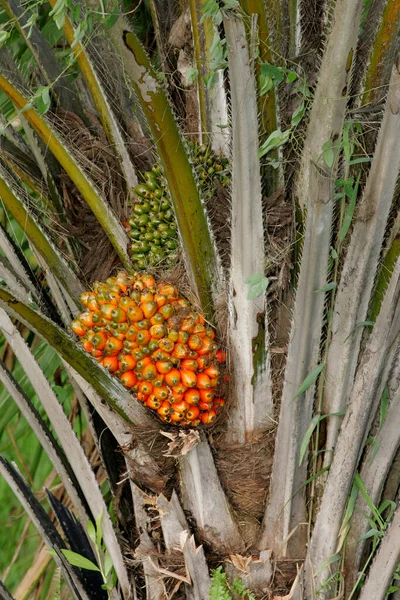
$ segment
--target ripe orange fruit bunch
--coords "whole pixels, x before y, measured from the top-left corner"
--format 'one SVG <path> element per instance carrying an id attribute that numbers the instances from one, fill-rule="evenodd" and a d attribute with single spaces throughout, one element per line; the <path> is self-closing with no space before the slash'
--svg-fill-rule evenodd
<path id="1" fill-rule="evenodd" d="M 226 356 L 214 341 L 215 332 L 206 322 L 204 316 L 194 311 L 188 301 L 182 297 L 173 285 L 163 282 L 157 283 L 152 275 L 146 274 L 129 275 L 121 271 L 117 276 L 108 278 L 105 283 L 95 282 L 93 292 L 84 292 L 80 298 L 86 310 L 71 324 L 72 330 L 81 338 L 84 349 L 109 371 L 119 378 L 124 386 L 131 389 L 139 400 L 156 413 L 162 421 L 183 426 L 195 426 L 212 423 L 216 417 L 218 409 L 226 402 L 216 394 L 220 378 L 220 363 L 225 362 Z"/>

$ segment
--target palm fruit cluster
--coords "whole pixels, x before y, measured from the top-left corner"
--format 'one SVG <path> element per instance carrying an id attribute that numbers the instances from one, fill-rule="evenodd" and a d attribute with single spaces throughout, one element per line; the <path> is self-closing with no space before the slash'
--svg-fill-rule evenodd
<path id="1" fill-rule="evenodd" d="M 84 292 L 81 296 L 81 301 L 86 310 L 71 324 L 71 328 L 81 339 L 84 349 L 109 371 L 119 378 L 123 385 L 135 392 L 136 398 L 156 413 L 162 421 L 183 426 L 195 426 L 212 423 L 216 417 L 218 409 L 226 403 L 216 394 L 220 380 L 220 363 L 225 362 L 225 354 L 214 341 L 215 332 L 206 322 L 204 316 L 193 310 L 189 302 L 181 296 L 173 285 L 163 282 L 157 283 L 150 274 L 137 274 L 129 277 L 126 272 L 119 272 L 117 276 L 108 278 L 105 283 L 95 282 L 93 292 Z"/>
<path id="2" fill-rule="evenodd" d="M 154 165 L 151 171 L 145 173 L 143 183 L 135 187 L 136 199 L 133 209 L 133 213 L 128 222 L 130 228 L 128 234 L 132 241 L 130 247 L 133 266 L 135 270 L 144 270 L 150 266 L 155 266 L 161 262 L 170 261 L 175 255 L 179 245 L 176 222 L 168 195 L 166 191 L 166 184 L 160 165 Z"/>
<path id="3" fill-rule="evenodd" d="M 193 165 L 199 181 L 201 193 L 205 200 L 215 196 L 218 181 L 223 187 L 227 187 L 230 181 L 230 171 L 228 159 L 219 154 L 215 154 L 209 146 L 196 144 L 192 142 L 187 142 L 191 152 Z"/>
<path id="4" fill-rule="evenodd" d="M 129 230 L 128 234 L 132 241 L 130 247 L 133 266 L 138 271 L 157 265 L 162 262 L 167 264 L 173 261 L 179 245 L 176 221 L 167 191 L 167 185 L 160 165 L 156 164 L 152 169 L 144 174 L 142 183 L 135 187 L 136 198 L 133 207 L 133 213 L 128 222 Z M 192 153 L 193 164 L 199 180 L 201 193 L 206 200 L 214 196 L 216 191 L 216 180 L 220 181 L 221 185 L 226 186 L 229 182 L 227 158 L 215 155 L 207 146 L 188 143 Z"/>

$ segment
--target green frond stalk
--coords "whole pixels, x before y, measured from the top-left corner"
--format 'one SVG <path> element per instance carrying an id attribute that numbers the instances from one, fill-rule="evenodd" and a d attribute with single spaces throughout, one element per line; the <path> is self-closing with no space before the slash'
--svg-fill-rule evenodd
<path id="1" fill-rule="evenodd" d="M 198 73 L 197 84 L 198 100 L 199 104 L 200 122 L 201 126 L 200 131 L 200 143 L 207 143 L 208 139 L 207 133 L 208 129 L 207 122 L 206 93 L 204 80 L 205 70 L 204 52 L 202 52 L 201 35 L 201 28 L 199 16 L 199 10 L 200 6 L 197 0 L 189 0 L 189 7 L 190 11 L 195 61 Z"/>
<path id="2" fill-rule="evenodd" d="M 120 159 L 122 169 L 128 186 L 133 189 L 138 183 L 137 175 L 129 156 L 117 122 L 113 114 L 104 90 L 90 58 L 84 46 L 81 42 L 75 40 L 75 30 L 68 16 L 66 14 L 63 30 L 65 36 L 74 53 L 80 72 L 86 83 L 106 134 L 109 141 L 114 147 Z M 58 0 L 49 0 L 50 5 L 54 8 Z"/>
<path id="3" fill-rule="evenodd" d="M 398 35 L 400 28 L 400 3 L 392 0 L 387 0 L 382 17 L 371 51 L 368 69 L 365 78 L 363 87 L 364 91 L 362 98 L 361 104 L 364 105 L 368 104 L 374 100 L 385 96 L 386 90 L 382 88 L 387 78 L 388 71 L 395 60 L 395 53 L 398 48 Z"/>
<path id="4" fill-rule="evenodd" d="M 214 312 L 213 305 L 220 292 L 219 283 L 217 254 L 212 240 L 205 213 L 199 194 L 191 167 L 176 121 L 163 88 L 147 56 L 135 34 L 127 30 L 123 22 L 119 21 L 110 31 L 113 40 L 124 61 L 125 68 L 134 85 L 136 93 L 148 122 L 163 166 L 173 204 L 185 256 L 188 273 L 194 290 L 197 294 L 203 310 L 208 318 L 213 320 Z"/>
<path id="5" fill-rule="evenodd" d="M 123 388 L 116 378 L 110 377 L 109 373 L 88 355 L 81 347 L 76 344 L 75 340 L 52 321 L 34 309 L 29 307 L 17 299 L 4 289 L 0 289 L 0 298 L 1 304 L 8 313 L 24 323 L 30 329 L 36 333 L 43 339 L 79 374 L 99 393 L 101 397 L 119 413 L 125 421 L 141 425 L 151 425 L 155 423 L 141 405 L 133 399 L 132 395 Z"/>
<path id="6" fill-rule="evenodd" d="M 255 62 L 255 67 L 259 91 L 261 86 L 261 72 L 262 64 L 266 62 L 271 63 L 275 63 L 276 61 L 271 50 L 271 33 L 268 24 L 268 19 L 265 5 L 263 0 L 241 0 L 241 6 L 248 16 L 252 18 L 254 14 L 257 18 L 257 25 L 259 56 L 259 60 Z M 275 90 L 273 89 L 263 96 L 258 93 L 257 97 L 259 114 L 260 128 L 260 141 L 262 142 L 269 134 L 278 129 L 277 106 L 277 101 Z M 266 168 L 266 181 L 267 187 L 265 191 L 268 196 L 275 192 L 278 186 L 279 174 L 279 170 L 270 166 Z M 278 159 L 278 151 L 276 150 L 270 153 L 271 159 Z"/>
<path id="7" fill-rule="evenodd" d="M 125 268 L 131 269 L 130 261 L 127 251 L 128 239 L 121 225 L 115 215 L 87 176 L 59 138 L 51 126 L 33 109 L 29 107 L 29 101 L 0 73 L 0 88 L 19 110 L 23 111 L 23 115 L 65 170 L 70 177 L 97 218 L 115 249 Z"/>
<path id="8" fill-rule="evenodd" d="M 0 167 L 0 195 L 2 203 L 13 216 L 23 230 L 34 247 L 46 261 L 49 266 L 57 277 L 73 298 L 78 299 L 83 287 L 68 265 L 61 257 L 59 253 L 43 232 L 23 203 L 17 196 L 10 183 L 5 176 L 5 172 Z"/>
<path id="9" fill-rule="evenodd" d="M 376 284 L 375 290 L 370 307 L 368 319 L 374 322 L 379 314 L 384 295 L 392 275 L 394 267 L 400 255 L 400 238 L 396 237 L 393 241 L 382 262 Z"/>

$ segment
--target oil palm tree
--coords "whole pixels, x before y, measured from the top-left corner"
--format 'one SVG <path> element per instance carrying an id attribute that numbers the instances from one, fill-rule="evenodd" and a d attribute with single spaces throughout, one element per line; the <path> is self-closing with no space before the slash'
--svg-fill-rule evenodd
<path id="1" fill-rule="evenodd" d="M 40 533 L 57 566 L 52 589 L 61 579 L 73 598 L 236 598 L 354 598 L 379 600 L 396 593 L 400 559 L 398 491 L 399 401 L 400 274 L 397 214 L 400 130 L 399 4 L 391 0 L 326 2 L 261 0 L 192 0 L 188 2 L 74 3 L 63 0 L 25 4 L 15 0 L 2 0 L 0 196 L 2 200 L 0 318 L 3 346 L 18 361 L 33 389 L 27 394 L 8 364 L 0 362 L 2 383 L 38 439 L 60 479 L 64 503 L 51 489 L 39 497 L 12 463 L 1 457 L 0 471 Z M 202 311 L 228 353 L 229 383 L 224 383 L 226 408 L 211 427 L 182 428 L 162 423 L 85 350 L 68 327 L 82 310 L 82 291 L 122 270 L 129 275 L 136 270 L 127 221 L 140 199 L 140 186 L 151 169 L 160 170 L 179 233 L 179 249 L 168 262 L 159 256 L 148 264 L 155 278 L 170 280 Z M 71 385 L 112 493 L 108 503 L 83 446 L 32 350 L 40 338 L 59 356 L 64 385 Z M 215 163 L 224 160 L 224 181 L 215 177 Z M 198 156 L 207 156 L 209 172 L 199 165 Z M 13 597 L 1 583 L 0 597 Z M 20 231 L 29 244 L 22 247 Z"/>

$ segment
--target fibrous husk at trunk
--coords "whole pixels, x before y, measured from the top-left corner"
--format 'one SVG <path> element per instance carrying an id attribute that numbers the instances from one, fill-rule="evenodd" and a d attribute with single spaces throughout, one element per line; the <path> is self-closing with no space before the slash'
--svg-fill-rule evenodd
<path id="1" fill-rule="evenodd" d="M 222 485 L 233 507 L 238 514 L 240 530 L 247 546 L 252 546 L 255 542 L 259 529 L 268 490 L 270 474 L 272 469 L 272 462 L 274 439 L 274 427 L 264 432 L 255 434 L 245 444 L 227 443 L 220 434 L 212 444 L 215 451 L 215 462 Z"/>

